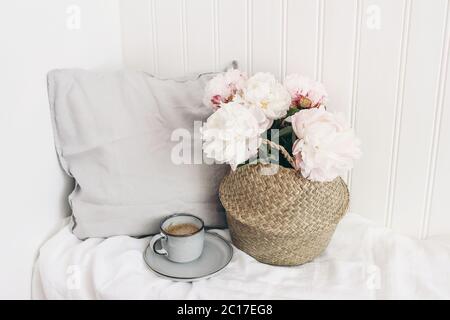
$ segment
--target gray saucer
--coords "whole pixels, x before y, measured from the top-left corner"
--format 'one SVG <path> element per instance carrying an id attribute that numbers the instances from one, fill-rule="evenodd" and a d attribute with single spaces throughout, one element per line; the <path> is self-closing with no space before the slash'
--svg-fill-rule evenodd
<path id="1" fill-rule="evenodd" d="M 179 281 L 190 282 L 209 278 L 218 273 L 226 267 L 231 260 L 233 253 L 233 249 L 229 242 L 219 235 L 211 232 L 206 232 L 205 237 L 204 248 L 201 256 L 196 260 L 186 263 L 177 263 L 169 261 L 166 257 L 154 253 L 152 249 L 147 247 L 144 253 L 144 259 L 149 268 L 159 276 L 175 281 Z"/>

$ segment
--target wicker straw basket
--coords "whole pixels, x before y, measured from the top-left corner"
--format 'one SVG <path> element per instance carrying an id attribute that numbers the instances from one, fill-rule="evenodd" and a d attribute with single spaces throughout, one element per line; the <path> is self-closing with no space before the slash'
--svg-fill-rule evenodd
<path id="1" fill-rule="evenodd" d="M 249 164 L 241 167 L 227 175 L 223 180 L 220 186 L 220 199 L 227 212 L 227 220 L 233 243 L 237 247 L 261 262 L 274 265 L 299 265 L 310 261 L 322 253 L 328 245 L 338 223 L 346 212 L 349 204 L 349 193 L 346 185 L 340 177 L 330 182 L 313 182 L 306 179 L 296 170 L 275 165 Z M 267 141 L 266 143 L 280 150 L 292 165 L 293 160 L 284 148 Z M 276 174 L 268 174 L 275 169 Z"/>

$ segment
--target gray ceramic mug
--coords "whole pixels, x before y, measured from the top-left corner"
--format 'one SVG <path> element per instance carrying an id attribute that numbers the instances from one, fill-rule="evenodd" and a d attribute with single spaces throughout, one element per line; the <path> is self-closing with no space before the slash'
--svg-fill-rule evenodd
<path id="1" fill-rule="evenodd" d="M 155 235 L 150 242 L 150 246 L 155 253 L 166 257 L 173 262 L 182 263 L 190 262 L 200 257 L 203 251 L 204 239 L 204 224 L 203 220 L 193 215 L 181 213 L 171 215 L 162 220 L 160 227 L 160 234 Z M 167 233 L 168 228 L 175 225 L 179 225 L 180 224 L 193 224 L 199 229 L 193 233 L 184 235 L 174 234 Z M 156 245 L 160 241 L 162 249 L 156 249 Z"/>

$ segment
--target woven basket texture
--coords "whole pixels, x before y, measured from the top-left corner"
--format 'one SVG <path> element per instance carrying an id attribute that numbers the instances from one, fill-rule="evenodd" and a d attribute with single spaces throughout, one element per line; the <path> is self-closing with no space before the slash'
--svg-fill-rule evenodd
<path id="1" fill-rule="evenodd" d="M 227 213 L 227 220 L 232 239 L 234 245 L 259 261 L 268 264 L 289 266 L 302 264 L 311 261 L 325 250 L 332 236 L 337 225 L 348 209 L 349 201 L 349 193 L 346 185 L 340 177 L 330 182 L 315 182 L 305 179 L 298 171 L 272 164 L 272 169 L 278 169 L 276 173 L 271 175 L 265 174 L 269 170 L 268 165 L 258 164 L 240 166 L 236 171 L 229 173 L 222 181 L 219 192 L 221 201 Z"/>

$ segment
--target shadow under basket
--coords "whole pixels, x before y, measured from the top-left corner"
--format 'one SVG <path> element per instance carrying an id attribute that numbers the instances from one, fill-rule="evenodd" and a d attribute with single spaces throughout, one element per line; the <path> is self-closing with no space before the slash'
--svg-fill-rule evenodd
<path id="1" fill-rule="evenodd" d="M 321 254 L 326 248 L 334 232 L 337 225 L 348 209 L 349 201 L 349 193 L 345 182 L 339 177 L 329 182 L 314 182 L 306 179 L 296 170 L 275 165 L 247 164 L 228 174 L 221 183 L 219 192 L 221 201 L 227 213 L 227 220 L 233 244 L 238 248 L 263 263 L 274 265 L 291 266 L 303 264 L 312 260 Z"/>

